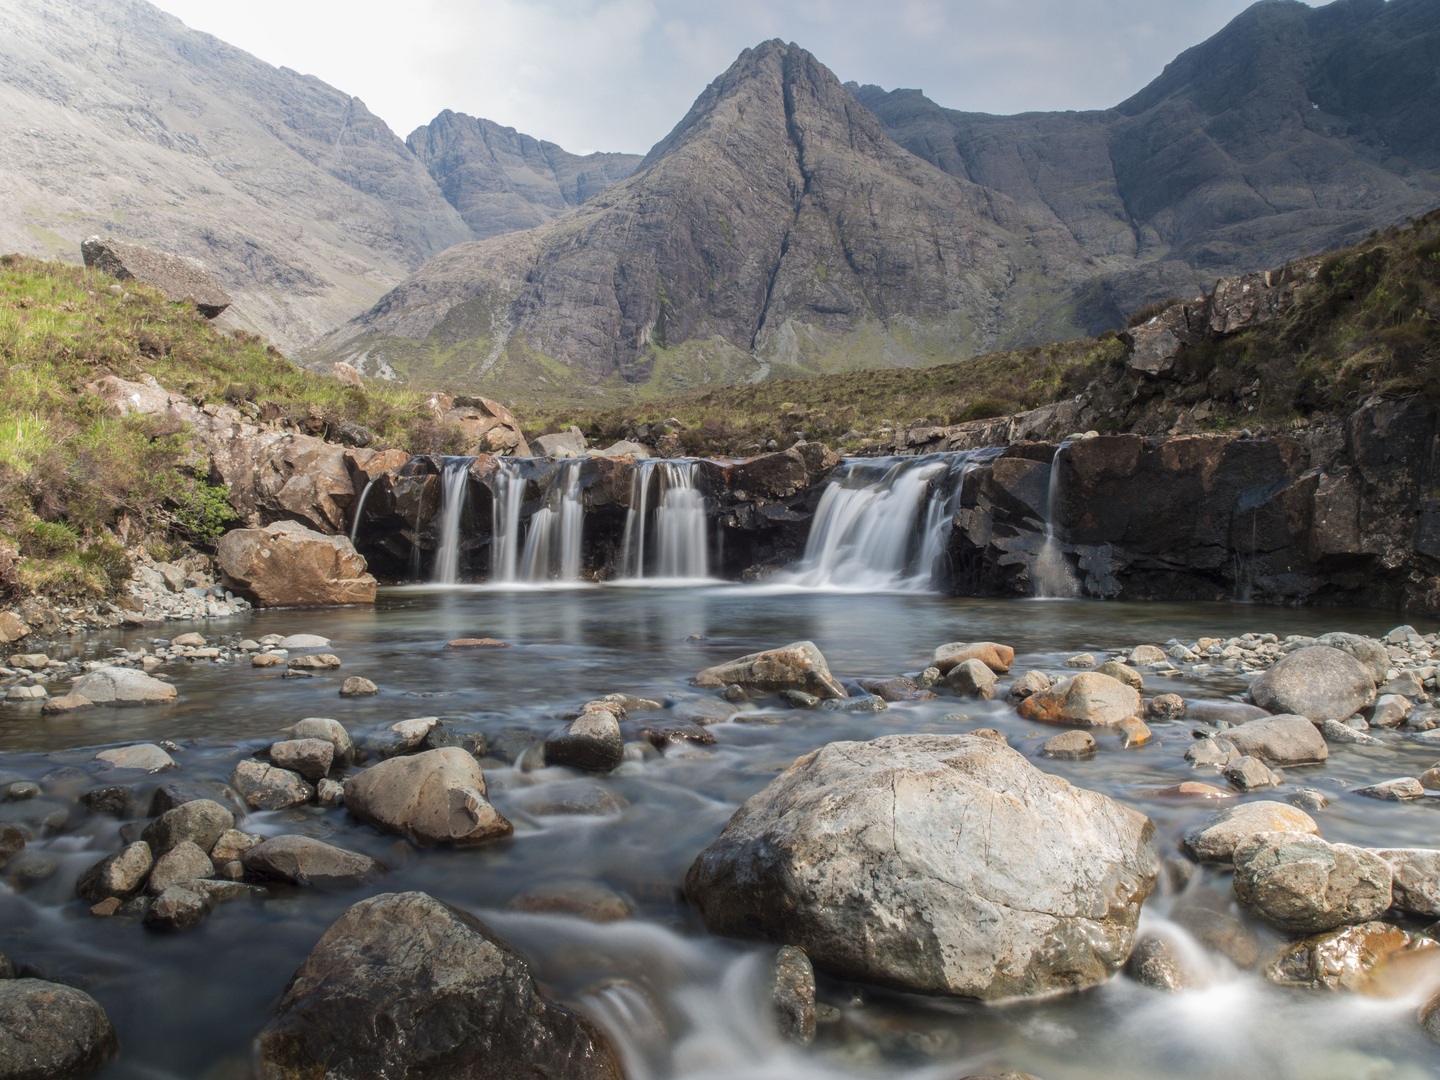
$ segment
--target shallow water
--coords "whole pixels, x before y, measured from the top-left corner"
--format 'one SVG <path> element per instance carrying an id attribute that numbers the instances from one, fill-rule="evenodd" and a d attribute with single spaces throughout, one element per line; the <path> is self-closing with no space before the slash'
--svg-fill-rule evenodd
<path id="1" fill-rule="evenodd" d="M 49 853 L 63 868 L 20 891 L 0 885 L 0 951 L 93 993 L 112 1016 L 125 1052 L 105 1078 L 248 1077 L 251 1044 L 293 971 L 328 924 L 367 893 L 420 889 L 478 913 L 527 955 L 543 985 L 617 1034 L 632 1080 L 714 1077 L 960 1076 L 1011 1068 L 1054 1080 L 1089 1078 L 1404 1078 L 1436 1075 L 1440 1053 L 1413 1024 L 1414 1002 L 1284 992 L 1220 965 L 1209 988 L 1165 996 L 1121 978 L 1076 997 L 995 1007 L 899 995 L 822 980 L 821 997 L 843 1013 L 804 1053 L 779 1043 L 760 1000 L 767 949 L 709 937 L 678 895 L 685 869 L 739 805 L 797 757 L 827 742 L 896 733 L 997 727 L 1025 754 L 1055 730 L 1024 722 L 1005 704 L 943 698 L 869 714 L 784 712 L 784 723 L 715 723 L 716 747 L 674 750 L 598 780 L 486 762 L 493 801 L 517 826 L 514 840 L 476 852 L 422 851 L 320 808 L 248 816 L 240 827 L 253 832 L 303 831 L 376 856 L 392 870 L 371 888 L 333 896 L 294 891 L 261 903 L 222 904 L 196 932 L 160 937 L 129 921 L 94 919 L 72 895 L 77 873 L 119 845 L 117 820 L 88 817 L 57 794 L 0 806 L 0 818 L 53 822 L 27 859 Z M 248 665 L 170 665 L 182 697 L 177 705 L 42 719 L 33 705 L 0 707 L 0 769 L 9 778 L 40 779 L 64 764 L 89 771 L 96 746 L 139 740 L 175 740 L 182 770 L 163 779 L 225 780 L 238 758 L 280 737 L 280 729 L 306 716 L 334 716 L 357 734 L 410 716 L 437 715 L 461 731 L 548 733 L 561 711 L 612 691 L 665 699 L 669 717 L 724 703 L 687 686 L 694 671 L 740 654 L 805 638 L 816 641 L 842 679 L 918 672 L 936 644 L 953 640 L 1000 640 L 1017 648 L 1016 676 L 1032 666 L 1056 671 L 1068 656 L 1204 634 L 1385 632 L 1401 620 L 1391 613 L 1246 607 L 978 600 L 912 594 L 846 595 L 693 586 L 681 589 L 389 589 L 373 610 L 263 612 L 201 633 L 324 633 L 345 666 L 309 680 L 287 680 Z M 1386 846 L 1435 845 L 1440 799 L 1395 805 L 1347 794 L 1354 787 L 1430 767 L 1437 753 L 1401 734 L 1379 733 L 1383 747 L 1336 746 L 1325 765 L 1287 770 L 1290 785 L 1323 789 L 1333 803 L 1315 815 L 1327 839 Z M 1154 742 L 1126 751 L 1106 735 L 1095 758 L 1074 763 L 1035 759 L 1039 767 L 1135 806 L 1155 819 L 1162 854 L 1211 807 L 1159 799 L 1148 792 L 1197 776 L 1182 758 L 1193 723 L 1153 721 Z M 543 883 L 577 879 L 600 882 L 636 901 L 637 918 L 609 926 L 505 911 L 511 899 Z M 630 803 L 607 818 L 537 814 L 539 799 L 598 783 Z M 1147 691 L 1220 698 L 1243 691 L 1240 679 L 1159 679 L 1147 674 Z M 445 653 L 449 639 L 490 636 L 514 643 L 512 649 Z M 345 675 L 369 676 L 384 692 L 374 699 L 338 698 Z M 146 633 L 93 639 L 89 655 L 143 639 Z M 1152 898 L 1145 918 L 1162 923 L 1169 898 Z M 72 779 L 71 796 L 95 782 Z"/>

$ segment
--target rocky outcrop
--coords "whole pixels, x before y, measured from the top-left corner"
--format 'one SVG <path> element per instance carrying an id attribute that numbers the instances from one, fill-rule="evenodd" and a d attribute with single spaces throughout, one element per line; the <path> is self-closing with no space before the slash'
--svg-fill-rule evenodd
<path id="1" fill-rule="evenodd" d="M 86 266 L 100 271 L 120 281 L 135 281 L 159 290 L 171 302 L 192 304 L 206 319 L 215 319 L 231 304 L 231 298 L 215 281 L 204 264 L 196 259 L 179 256 L 145 246 L 92 236 L 81 245 L 83 259 Z"/>
<path id="2" fill-rule="evenodd" d="M 978 736 L 911 735 L 831 744 L 802 758 L 736 812 L 718 839 L 699 855 L 687 874 L 684 890 L 712 932 L 798 945 L 819 968 L 847 978 L 919 992 L 960 995 L 989 1000 L 1085 987 L 1101 981 L 1123 964 L 1133 942 L 1140 906 L 1159 872 L 1147 817 L 1039 771 L 1002 742 Z"/>
<path id="3" fill-rule="evenodd" d="M 284 521 L 258 529 L 234 529 L 221 538 L 217 546 L 218 564 L 231 586 L 262 606 L 311 606 L 375 602 L 377 582 L 366 570 L 365 561 L 345 537 L 321 535 L 294 522 Z"/>
<path id="4" fill-rule="evenodd" d="M 267 1080 L 289 1080 L 322 1075 L 341 1077 L 423 1076 L 503 1080 L 513 1076 L 565 1077 L 571 1080 L 622 1080 L 620 1063 L 604 1036 L 585 1019 L 541 996 L 523 959 L 485 925 L 467 913 L 418 892 L 382 895 L 358 902 L 328 929 L 288 984 L 274 1020 L 259 1036 L 258 1055 L 261 1074 Z"/>

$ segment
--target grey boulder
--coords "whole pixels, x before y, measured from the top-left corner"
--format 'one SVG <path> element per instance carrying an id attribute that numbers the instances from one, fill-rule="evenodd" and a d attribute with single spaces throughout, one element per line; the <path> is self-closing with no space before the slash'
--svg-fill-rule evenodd
<path id="1" fill-rule="evenodd" d="M 348 765 L 353 763 L 355 758 L 355 745 L 347 729 L 336 720 L 316 717 L 303 719 L 291 729 L 291 737 L 296 740 L 323 739 L 331 743 L 333 747 L 332 765 Z"/>
<path id="2" fill-rule="evenodd" d="M 222 835 L 233 828 L 235 821 L 232 811 L 209 799 L 199 799 L 184 803 L 164 813 L 144 830 L 142 837 L 157 857 L 165 854 L 181 843 L 189 842 L 208 854 Z"/>
<path id="3" fill-rule="evenodd" d="M 1395 907 L 1415 914 L 1440 919 L 1440 850 L 1416 848 L 1398 849 L 1374 849 L 1373 853 L 1390 867 L 1392 876 L 1392 901 Z"/>
<path id="4" fill-rule="evenodd" d="M 568 766 L 592 772 L 607 772 L 617 767 L 622 761 L 624 752 L 624 740 L 619 721 L 614 712 L 593 701 L 586 705 L 581 714 L 564 728 L 548 737 L 543 745 L 546 764 Z"/>
<path id="5" fill-rule="evenodd" d="M 893 735 L 865 743 L 835 742 L 802 758 L 736 811 L 721 834 L 691 865 L 684 892 L 712 932 L 801 946 L 816 965 L 837 975 L 917 992 L 949 994 L 989 1000 L 1087 987 L 1105 979 L 1124 962 L 1133 942 L 1140 906 L 1159 874 L 1149 818 L 1042 772 L 1000 741 L 969 735 Z"/>
<path id="6" fill-rule="evenodd" d="M 1315 933 L 1375 919 L 1390 906 L 1392 897 L 1390 864 L 1366 849 L 1343 844 L 1331 844 L 1319 837 L 1289 833 L 1268 833 L 1250 837 L 1236 847 L 1233 856 L 1235 869 L 1234 892 L 1240 905 L 1281 931 Z"/>
<path id="7" fill-rule="evenodd" d="M 213 864 L 205 852 L 192 842 L 181 842 L 168 852 L 156 859 L 146 889 L 152 896 L 158 896 L 171 886 L 181 885 L 212 876 L 214 872 Z"/>
<path id="8" fill-rule="evenodd" d="M 106 1012 L 91 996 L 75 988 L 31 978 L 0 980 L 0 1075 L 11 1080 L 64 1080 L 89 1074 L 118 1053 L 118 1042 Z"/>
<path id="9" fill-rule="evenodd" d="M 332 765 L 335 748 L 330 740 L 317 738 L 301 738 L 275 742 L 269 749 L 270 760 L 275 766 L 297 773 L 311 781 L 319 780 L 328 774 Z"/>
<path id="10" fill-rule="evenodd" d="M 1365 667 L 1376 685 L 1384 682 L 1392 663 L 1385 645 L 1380 641 L 1358 635 L 1340 632 L 1331 632 L 1317 638 L 1317 645 L 1334 648 L 1349 654 Z"/>
<path id="11" fill-rule="evenodd" d="M 799 690 L 819 698 L 842 698 L 848 696 L 845 690 L 831 674 L 824 656 L 811 641 L 799 641 L 781 648 L 746 655 L 730 662 L 703 670 L 691 680 L 693 685 L 705 688 L 719 689 L 731 685 L 738 685 L 747 690 L 766 692 Z"/>
<path id="12" fill-rule="evenodd" d="M 445 747 L 411 756 L 388 759 L 346 780 L 345 805 L 356 817 L 383 831 L 402 834 L 420 845 L 442 844 L 473 846 L 512 835 L 513 825 L 489 804 L 483 771 L 472 755 L 457 747 Z"/>
<path id="13" fill-rule="evenodd" d="M 1276 714 L 1297 714 L 1319 723 L 1327 719 L 1343 720 L 1369 705 L 1375 699 L 1375 680 L 1370 670 L 1352 655 L 1337 648 L 1317 645 L 1298 649 L 1284 656 L 1270 668 L 1256 677 L 1250 685 L 1250 697 L 1254 704 Z"/>
<path id="14" fill-rule="evenodd" d="M 989 700 L 995 696 L 998 677 L 993 670 L 979 659 L 967 659 L 952 667 L 944 680 L 946 686 L 959 695 Z"/>
<path id="15" fill-rule="evenodd" d="M 95 705 L 137 705 L 166 703 L 174 700 L 179 692 L 174 685 L 152 677 L 135 668 L 109 667 L 98 669 L 74 681 L 70 693 L 79 694 Z"/>
<path id="16" fill-rule="evenodd" d="M 255 760 L 241 760 L 232 774 L 231 783 L 252 808 L 264 810 L 279 810 L 309 802 L 313 798 L 314 790 L 299 774 Z"/>
<path id="17" fill-rule="evenodd" d="M 1216 812 L 1200 825 L 1185 834 L 1184 847 L 1198 862 L 1230 864 L 1236 846 L 1259 833 L 1288 832 L 1318 836 L 1319 828 L 1315 821 L 1302 810 L 1288 804 L 1270 801 L 1257 801 L 1227 808 Z"/>
<path id="18" fill-rule="evenodd" d="M 266 840 L 247 850 L 239 858 L 250 877 L 263 881 L 276 881 L 328 891 L 337 891 L 357 887 L 379 877 L 385 870 L 384 866 L 368 856 L 336 847 L 313 838 L 299 835 L 285 835 Z"/>
<path id="19" fill-rule="evenodd" d="M 111 897 L 125 899 L 139 892 L 152 868 L 154 860 L 149 845 L 143 841 L 137 841 L 102 859 L 83 873 L 77 882 L 76 893 L 79 898 L 93 904 Z"/>
<path id="20" fill-rule="evenodd" d="M 1224 731 L 1223 738 L 1243 754 L 1257 758 L 1270 766 L 1285 766 L 1321 762 L 1329 757 L 1329 748 L 1319 729 L 1303 715 L 1278 715 L 1262 719 L 1252 720 Z"/>

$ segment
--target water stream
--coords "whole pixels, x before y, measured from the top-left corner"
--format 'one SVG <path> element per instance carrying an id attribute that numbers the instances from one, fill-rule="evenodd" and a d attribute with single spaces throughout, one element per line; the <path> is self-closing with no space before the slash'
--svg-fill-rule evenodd
<path id="1" fill-rule="evenodd" d="M 648 460 L 637 463 L 632 470 L 630 504 L 622 538 L 621 581 L 698 581 L 707 579 L 711 571 L 706 506 L 703 494 L 695 487 L 697 460 Z"/>
<path id="2" fill-rule="evenodd" d="M 533 583 L 549 581 L 574 582 L 580 579 L 584 513 L 580 487 L 581 462 L 577 460 L 563 463 L 557 481 L 550 484 L 545 493 L 545 504 L 532 515 L 528 524 L 519 580 Z"/>
<path id="3" fill-rule="evenodd" d="M 1045 539 L 1031 570 L 1035 597 L 1047 599 L 1059 599 L 1074 598 L 1080 594 L 1079 582 L 1065 555 L 1058 537 L 1057 522 L 1061 512 L 1061 471 L 1066 451 L 1071 444 L 1065 441 L 1058 446 L 1052 458 L 1049 476 L 1045 517 Z"/>
<path id="4" fill-rule="evenodd" d="M 453 457 L 444 459 L 442 476 L 442 498 L 439 537 L 440 542 L 434 573 L 434 582 L 441 584 L 455 584 L 458 580 L 458 567 L 461 523 L 465 508 L 468 485 L 468 469 L 472 459 Z"/>
<path id="5" fill-rule="evenodd" d="M 366 484 L 358 501 L 352 523 L 349 537 L 352 545 L 355 543 L 363 516 L 365 503 L 376 481 L 371 478 Z"/>

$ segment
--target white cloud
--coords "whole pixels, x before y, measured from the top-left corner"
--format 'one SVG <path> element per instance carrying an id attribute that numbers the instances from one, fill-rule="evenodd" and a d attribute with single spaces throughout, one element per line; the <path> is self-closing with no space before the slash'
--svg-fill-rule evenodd
<path id="1" fill-rule="evenodd" d="M 788 0 L 412 0 L 400 6 L 389 0 L 158 0 L 163 9 L 272 63 L 303 70 L 359 97 L 402 136 L 446 108 L 486 117 L 579 152 L 598 149 L 644 152 L 682 117 L 693 98 L 747 46 L 772 37 L 797 41 L 845 80 L 923 88 L 932 99 L 954 108 L 993 112 L 1093 108 L 1115 104 L 1144 86 L 1176 54 L 1212 34 L 1247 5 L 1245 0 Z"/>

